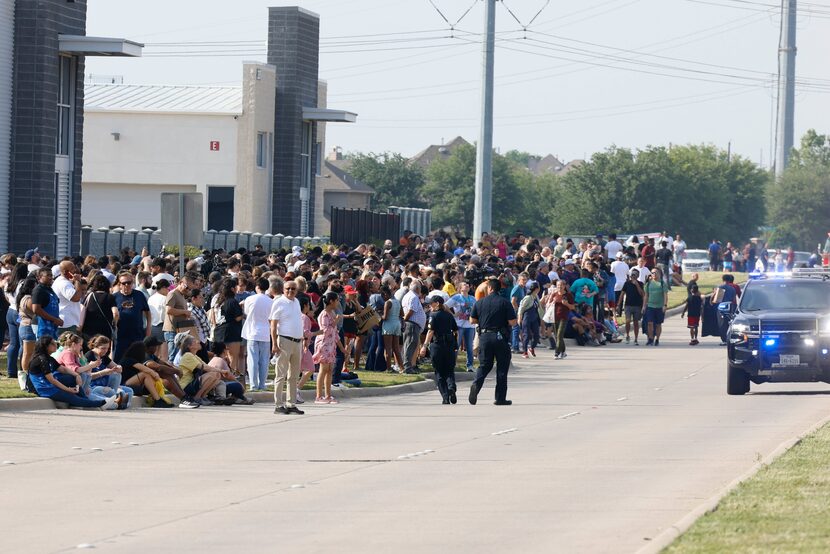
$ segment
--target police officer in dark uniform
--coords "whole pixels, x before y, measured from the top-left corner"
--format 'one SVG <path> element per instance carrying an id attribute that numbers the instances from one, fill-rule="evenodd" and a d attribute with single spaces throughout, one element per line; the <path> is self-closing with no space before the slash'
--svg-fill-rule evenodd
<path id="1" fill-rule="evenodd" d="M 444 306 L 443 298 L 436 294 L 431 296 L 429 301 L 431 309 L 427 326 L 428 330 L 421 355 L 425 355 L 428 347 L 431 361 L 435 372 L 436 382 L 444 404 L 457 403 L 455 373 L 457 341 L 457 324 L 454 317 Z"/>
<path id="2" fill-rule="evenodd" d="M 510 331 L 517 322 L 517 317 L 514 308 L 508 300 L 499 295 L 501 285 L 498 279 L 491 278 L 487 280 L 488 296 L 476 302 L 471 313 L 471 322 L 478 324 L 480 361 L 480 365 L 469 394 L 469 400 L 470 404 L 476 405 L 478 394 L 495 361 L 496 365 L 495 405 L 509 405 L 513 402 L 507 399 L 507 377 L 511 359 L 510 338 Z"/>

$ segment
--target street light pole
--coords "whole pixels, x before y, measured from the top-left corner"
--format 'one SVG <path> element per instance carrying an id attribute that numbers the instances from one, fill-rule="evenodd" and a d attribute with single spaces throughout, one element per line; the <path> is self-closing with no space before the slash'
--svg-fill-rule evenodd
<path id="1" fill-rule="evenodd" d="M 486 7 L 485 20 L 485 38 L 483 48 L 483 71 L 482 104 L 480 137 L 477 147 L 474 219 L 473 231 L 475 241 L 479 240 L 484 232 L 490 233 L 492 229 L 492 168 L 493 134 L 494 67 L 495 33 L 495 20 L 496 0 L 485 0 Z"/>

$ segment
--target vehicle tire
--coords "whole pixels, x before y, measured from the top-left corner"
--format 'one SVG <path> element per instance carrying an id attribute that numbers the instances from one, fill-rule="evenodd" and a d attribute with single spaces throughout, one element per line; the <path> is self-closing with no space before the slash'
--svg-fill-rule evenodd
<path id="1" fill-rule="evenodd" d="M 750 391 L 750 382 L 748 374 L 746 372 L 727 363 L 727 395 L 742 395 Z"/>

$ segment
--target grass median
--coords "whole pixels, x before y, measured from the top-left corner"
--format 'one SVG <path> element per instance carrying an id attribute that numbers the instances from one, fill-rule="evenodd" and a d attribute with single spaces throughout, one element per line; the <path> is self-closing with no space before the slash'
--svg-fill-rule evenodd
<path id="1" fill-rule="evenodd" d="M 830 548 L 830 463 L 830 424 L 813 433 L 770 465 L 765 467 L 752 478 L 740 485 L 722 500 L 714 511 L 699 519 L 690 529 L 663 552 L 671 554 L 733 552 L 827 552 Z"/>
<path id="2" fill-rule="evenodd" d="M 711 293 L 714 288 L 722 284 L 722 280 L 723 272 L 713 272 L 709 271 L 699 273 L 698 285 L 701 295 L 706 295 Z M 674 286 L 668 295 L 668 309 L 683 305 L 687 298 L 687 291 L 685 286 Z M 736 284 L 743 284 L 747 279 L 747 273 L 733 273 Z"/>

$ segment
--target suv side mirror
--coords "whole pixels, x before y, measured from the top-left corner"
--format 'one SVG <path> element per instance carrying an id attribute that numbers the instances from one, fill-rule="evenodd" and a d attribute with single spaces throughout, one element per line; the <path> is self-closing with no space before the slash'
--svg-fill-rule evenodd
<path id="1" fill-rule="evenodd" d="M 729 320 L 731 320 L 734 316 L 732 308 L 732 302 L 722 302 L 718 304 L 717 309 L 720 315 Z"/>

